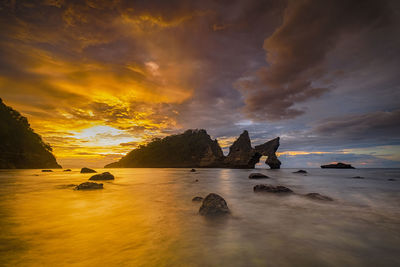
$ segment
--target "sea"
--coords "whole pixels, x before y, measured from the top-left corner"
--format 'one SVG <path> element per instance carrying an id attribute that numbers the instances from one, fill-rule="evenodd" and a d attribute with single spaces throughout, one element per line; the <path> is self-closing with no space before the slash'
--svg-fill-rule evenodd
<path id="1" fill-rule="evenodd" d="M 195 172 L 182 168 L 122 168 L 118 169 L 95 169 L 99 172 L 108 171 L 115 175 L 115 180 L 102 182 L 105 189 L 88 191 L 73 190 L 73 185 L 87 181 L 92 174 L 81 174 L 79 168 L 68 172 L 58 169 L 45 173 L 40 170 L 0 170 L 0 266 L 336 266 L 400 266 L 400 169 L 306 169 L 307 175 L 292 173 L 298 169 L 271 170 L 262 168 L 253 170 L 237 169 L 199 169 Z M 217 193 L 225 199 L 231 212 L 228 216 L 209 218 L 201 216 L 198 212 L 201 202 L 191 202 L 194 196 L 206 197 L 210 193 Z M 283 185 L 293 190 L 295 194 L 254 193 L 252 188 L 258 184 Z M 313 192 L 331 197 L 334 201 L 324 201 L 307 198 L 305 194 Z M 269 179 L 252 180 L 247 177 L 253 172 L 258 172 L 268 175 Z"/>

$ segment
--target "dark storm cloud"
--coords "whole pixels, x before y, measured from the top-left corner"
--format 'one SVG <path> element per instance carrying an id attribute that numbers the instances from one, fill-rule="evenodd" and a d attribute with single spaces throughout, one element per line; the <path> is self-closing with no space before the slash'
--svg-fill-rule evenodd
<path id="1" fill-rule="evenodd" d="M 285 11 L 283 23 L 272 35 L 266 38 L 263 46 L 267 53 L 267 61 L 269 66 L 261 68 L 254 77 L 243 78 L 239 83 L 246 98 L 246 110 L 248 115 L 258 120 L 278 120 L 296 117 L 304 113 L 304 109 L 295 108 L 297 104 L 320 96 L 330 88 L 329 84 L 318 84 L 318 79 L 326 76 L 328 70 L 324 69 L 324 64 L 328 53 L 333 50 L 339 41 L 347 35 L 376 27 L 380 27 L 388 23 L 388 19 L 391 15 L 385 1 L 334 1 L 302 0 L 300 1 L 289 1 L 288 7 Z"/>
<path id="2" fill-rule="evenodd" d="M 226 147 L 245 129 L 249 130 L 253 143 L 258 144 L 277 136 L 282 138 L 281 150 L 335 150 L 339 148 L 394 144 L 395 137 L 389 129 L 399 130 L 395 125 L 384 126 L 387 120 L 383 110 L 388 110 L 392 119 L 399 107 L 395 100 L 398 95 L 399 37 L 392 31 L 399 23 L 393 21 L 393 13 L 398 13 L 397 1 L 305 1 L 266 0 L 232 1 L 221 0 L 189 1 L 180 0 L 166 1 L 91 0 L 81 1 L 45 0 L 41 1 L 4 1 L 0 3 L 0 93 L 4 100 L 28 116 L 33 127 L 54 143 L 55 148 L 62 148 L 65 160 L 74 153 L 64 143 L 73 141 L 66 133 L 83 131 L 98 126 L 108 126 L 132 135 L 135 141 L 121 139 L 110 153 L 115 155 L 127 151 L 129 147 L 159 137 L 183 131 L 188 128 L 206 128 L 213 138 L 219 138 Z M 92 144 L 92 155 L 107 153 L 103 145 Z M 84 149 L 80 142 L 88 142 L 83 139 L 75 142 Z M 377 130 L 385 126 L 389 131 Z"/>

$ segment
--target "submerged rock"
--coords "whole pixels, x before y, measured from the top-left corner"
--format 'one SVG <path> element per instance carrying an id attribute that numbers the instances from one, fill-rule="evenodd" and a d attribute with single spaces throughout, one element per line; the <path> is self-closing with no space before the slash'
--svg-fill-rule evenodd
<path id="1" fill-rule="evenodd" d="M 364 177 L 360 176 L 355 176 L 351 178 L 355 179 L 364 179 Z"/>
<path id="2" fill-rule="evenodd" d="M 71 169 L 65 169 L 64 172 L 71 172 Z"/>
<path id="3" fill-rule="evenodd" d="M 217 194 L 213 193 L 210 193 L 203 201 L 201 206 L 199 210 L 199 214 L 205 216 L 209 216 L 222 215 L 229 214 L 230 212 L 226 202 L 222 197 Z"/>
<path id="4" fill-rule="evenodd" d="M 396 181 L 396 179 L 392 178 L 390 178 L 386 180 L 390 181 Z"/>
<path id="5" fill-rule="evenodd" d="M 333 199 L 327 196 L 322 195 L 318 193 L 309 193 L 305 195 L 306 197 L 317 200 L 329 201 L 333 201 Z"/>
<path id="6" fill-rule="evenodd" d="M 299 170 L 295 172 L 292 173 L 308 174 L 307 173 L 307 171 L 303 170 Z"/>
<path id="7" fill-rule="evenodd" d="M 260 184 L 253 187 L 254 192 L 262 192 L 279 193 L 291 193 L 294 192 L 290 189 L 284 186 L 279 185 L 277 186 L 270 185 L 266 184 Z"/>
<path id="8" fill-rule="evenodd" d="M 347 164 L 339 162 L 340 163 L 333 164 L 321 165 L 321 168 L 330 168 L 347 169 L 355 169 L 354 167 L 349 164 Z"/>
<path id="9" fill-rule="evenodd" d="M 262 179 L 269 178 L 268 176 L 261 173 L 252 173 L 249 175 L 249 179 Z"/>
<path id="10" fill-rule="evenodd" d="M 96 183 L 92 182 L 85 182 L 75 187 L 75 190 L 90 190 L 99 189 L 103 189 L 103 184 Z"/>
<path id="11" fill-rule="evenodd" d="M 88 180 L 114 180 L 114 176 L 110 173 L 109 172 L 105 172 L 103 173 L 94 175 Z"/>
<path id="12" fill-rule="evenodd" d="M 66 184 L 64 185 L 60 185 L 56 186 L 56 188 L 63 189 L 74 187 L 78 187 L 77 186 L 76 184 Z"/>
<path id="13" fill-rule="evenodd" d="M 196 170 L 195 169 L 191 169 L 190 172 L 196 172 Z"/>
<path id="14" fill-rule="evenodd" d="M 44 169 L 46 170 L 42 170 L 42 172 L 54 172 L 52 170 Z"/>
<path id="15" fill-rule="evenodd" d="M 81 169 L 80 173 L 96 173 L 96 171 L 92 169 L 85 167 Z"/>
<path id="16" fill-rule="evenodd" d="M 202 197 L 197 196 L 193 198 L 192 201 L 195 202 L 199 202 L 203 200 L 203 197 Z"/>

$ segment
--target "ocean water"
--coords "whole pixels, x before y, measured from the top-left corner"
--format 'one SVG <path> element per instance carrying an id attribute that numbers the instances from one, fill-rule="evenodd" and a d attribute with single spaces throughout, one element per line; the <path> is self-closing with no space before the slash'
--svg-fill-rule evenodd
<path id="1" fill-rule="evenodd" d="M 187 169 L 106 169 L 116 176 L 115 181 L 105 181 L 103 190 L 87 191 L 75 191 L 66 185 L 84 183 L 92 174 L 81 174 L 76 168 L 71 172 L 56 170 L 51 173 L 43 173 L 39 170 L 0 170 L 0 266 L 364 266 L 400 266 L 400 169 L 360 169 L 350 170 L 328 169 L 307 169 L 309 175 L 293 174 L 294 169 L 267 170 L 256 169 L 272 178 L 263 180 L 249 180 L 248 175 L 255 170 L 211 169 L 199 169 L 193 174 Z M 205 196 L 212 192 L 220 194 L 227 202 L 232 214 L 225 218 L 207 219 L 197 214 L 200 204 L 190 201 L 195 196 Z M 285 185 L 297 193 L 292 195 L 259 194 L 253 193 L 253 186 L 260 183 Z M 332 197 L 335 201 L 329 202 L 311 200 L 302 195 L 311 192 L 315 192 Z M 351 179 L 361 175 L 366 179 Z M 397 181 L 387 181 L 391 178 Z"/>

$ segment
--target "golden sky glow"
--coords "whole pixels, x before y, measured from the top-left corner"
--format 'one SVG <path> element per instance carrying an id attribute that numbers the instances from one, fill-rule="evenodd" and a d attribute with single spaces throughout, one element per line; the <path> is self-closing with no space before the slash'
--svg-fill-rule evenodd
<path id="1" fill-rule="evenodd" d="M 382 40 L 382 36 L 400 36 L 395 20 L 385 20 L 391 13 L 382 5 L 373 1 L 361 7 L 333 1 L 330 5 L 317 4 L 307 1 L 233 1 L 228 5 L 223 1 L 127 1 L 123 0 L 97 1 L 34 0 L 30 1 L 3 1 L 0 6 L 0 96 L 6 104 L 14 108 L 27 117 L 33 129 L 51 144 L 59 163 L 65 167 L 80 167 L 83 163 L 95 167 L 100 167 L 115 160 L 135 147 L 152 139 L 184 131 L 189 128 L 205 128 L 213 138 L 217 137 L 225 152 L 239 134 L 247 128 L 255 146 L 280 135 L 282 145 L 279 152 L 282 157 L 302 157 L 309 161 L 309 155 L 331 161 L 336 160 L 336 155 L 353 155 L 358 162 L 365 159 L 392 166 L 400 161 L 398 126 L 400 111 L 398 103 L 398 57 L 398 41 Z M 336 20 L 339 15 L 345 19 Z"/>

